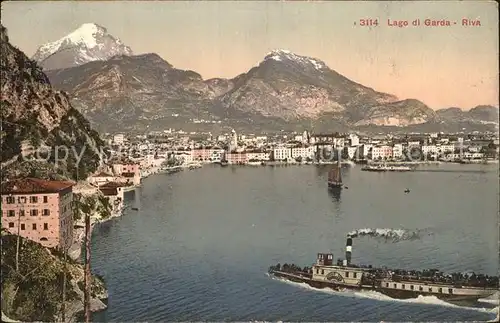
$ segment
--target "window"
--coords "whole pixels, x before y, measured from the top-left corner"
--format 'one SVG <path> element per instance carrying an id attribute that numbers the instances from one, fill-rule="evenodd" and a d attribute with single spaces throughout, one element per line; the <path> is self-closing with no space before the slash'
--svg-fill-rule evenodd
<path id="1" fill-rule="evenodd" d="M 320 269 L 316 268 L 316 274 L 319 274 L 319 270 Z"/>
<path id="2" fill-rule="evenodd" d="M 414 290 L 414 286 L 412 285 L 410 285 L 410 289 L 413 290 Z"/>
<path id="3" fill-rule="evenodd" d="M 46 209 L 44 209 L 42 215 L 45 216 L 49 216 L 50 214 L 50 210 Z"/>
<path id="4" fill-rule="evenodd" d="M 25 230 L 25 224 L 23 223 L 21 223 L 21 228 L 19 229 L 24 230 Z"/>
<path id="5" fill-rule="evenodd" d="M 388 287 L 389 287 L 389 283 L 385 283 L 385 286 Z"/>
<path id="6" fill-rule="evenodd" d="M 348 278 L 349 276 L 349 272 L 345 272 L 345 277 Z"/>
<path id="7" fill-rule="evenodd" d="M 37 203 L 38 201 L 38 197 L 36 196 L 31 196 L 30 199 L 30 203 Z"/>
<path id="8" fill-rule="evenodd" d="M 439 293 L 442 293 L 442 288 L 439 288 Z"/>
<path id="9" fill-rule="evenodd" d="M 393 288 L 397 288 L 397 284 L 395 282 L 393 285 Z"/>
<path id="10" fill-rule="evenodd" d="M 26 197 L 18 197 L 18 203 L 22 204 L 26 203 Z"/>
<path id="11" fill-rule="evenodd" d="M 48 230 L 48 223 L 44 223 L 44 230 Z"/>
<path id="12" fill-rule="evenodd" d="M 429 290 L 427 291 L 432 292 L 432 287 L 429 287 Z"/>
<path id="13" fill-rule="evenodd" d="M 43 203 L 48 203 L 48 197 L 47 196 L 43 196 Z"/>
<path id="14" fill-rule="evenodd" d="M 23 210 L 19 210 L 19 216 L 25 216 L 25 211 Z"/>
<path id="15" fill-rule="evenodd" d="M 31 212 L 31 214 L 29 215 L 34 216 L 38 216 L 38 210 L 36 209 L 32 209 Z"/>
<path id="16" fill-rule="evenodd" d="M 332 254 L 328 255 L 328 259 L 331 260 L 332 260 L 332 255 L 330 255 Z"/>
<path id="17" fill-rule="evenodd" d="M 14 226 L 14 222 L 9 222 L 9 228 L 13 228 Z"/>
<path id="18" fill-rule="evenodd" d="M 355 271 L 353 274 L 353 278 L 357 278 L 357 274 Z"/>
<path id="19" fill-rule="evenodd" d="M 37 229 L 37 227 L 36 223 L 33 223 L 32 225 L 32 229 L 35 230 Z"/>
<path id="20" fill-rule="evenodd" d="M 14 204 L 15 202 L 15 198 L 11 196 L 8 196 L 6 199 L 6 203 L 9 204 Z"/>
<path id="21" fill-rule="evenodd" d="M 423 291 L 423 287 L 421 286 L 419 286 L 419 291 Z"/>
<path id="22" fill-rule="evenodd" d="M 402 289 L 405 289 L 405 284 L 402 284 Z"/>
<path id="23" fill-rule="evenodd" d="M 7 214 L 8 217 L 14 217 L 15 215 L 15 211 L 13 210 L 9 210 Z"/>
<path id="24" fill-rule="evenodd" d="M 449 294 L 453 294 L 453 289 L 452 288 L 448 288 L 448 292 Z"/>
<path id="25" fill-rule="evenodd" d="M 321 272 L 322 275 L 324 275 L 324 269 L 322 269 Z"/>

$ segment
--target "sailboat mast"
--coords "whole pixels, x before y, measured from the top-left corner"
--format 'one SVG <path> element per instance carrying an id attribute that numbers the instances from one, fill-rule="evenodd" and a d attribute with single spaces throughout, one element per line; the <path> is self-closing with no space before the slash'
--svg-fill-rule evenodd
<path id="1" fill-rule="evenodd" d="M 336 181 L 340 184 L 342 182 L 341 175 L 341 150 L 339 149 L 337 149 L 337 155 L 338 159 L 337 166 L 337 176 Z"/>

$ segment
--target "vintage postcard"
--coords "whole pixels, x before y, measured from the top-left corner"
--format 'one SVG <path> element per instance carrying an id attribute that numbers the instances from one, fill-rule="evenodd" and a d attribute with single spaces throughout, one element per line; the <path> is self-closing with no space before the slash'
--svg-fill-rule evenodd
<path id="1" fill-rule="evenodd" d="M 499 317 L 499 3 L 489 1 L 6 1 L 1 4 L 1 220 L 2 270 L 2 321 L 9 322 L 283 322 L 385 322 L 498 321 Z"/>

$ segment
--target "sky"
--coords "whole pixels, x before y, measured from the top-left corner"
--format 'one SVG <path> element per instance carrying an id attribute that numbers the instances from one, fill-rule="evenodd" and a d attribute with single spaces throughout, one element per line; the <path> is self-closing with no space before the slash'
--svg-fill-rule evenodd
<path id="1" fill-rule="evenodd" d="M 459 107 L 466 110 L 481 104 L 499 105 L 498 24 L 498 4 L 493 1 L 392 2 L 380 1 L 343 2 L 223 1 L 166 2 L 154 1 L 98 1 L 92 2 L 78 1 L 2 2 L 2 23 L 8 30 L 10 41 L 31 57 L 40 45 L 59 39 L 85 23 L 93 22 L 107 28 L 108 32 L 121 40 L 137 54 L 155 52 L 177 68 L 196 71 L 206 79 L 216 77 L 232 78 L 257 65 L 272 49 L 287 49 L 297 54 L 321 59 L 332 69 L 354 81 L 383 92 L 394 94 L 401 99 L 412 98 L 419 99 L 433 109 Z M 425 19 L 444 19 L 452 21 L 451 27 L 432 27 L 423 25 Z M 410 25 L 402 28 L 388 25 L 388 18 L 392 21 L 407 20 Z M 462 26 L 463 18 L 480 20 L 481 26 Z M 360 19 L 377 19 L 378 26 L 360 26 Z M 421 26 L 412 26 L 411 21 L 420 19 Z"/>

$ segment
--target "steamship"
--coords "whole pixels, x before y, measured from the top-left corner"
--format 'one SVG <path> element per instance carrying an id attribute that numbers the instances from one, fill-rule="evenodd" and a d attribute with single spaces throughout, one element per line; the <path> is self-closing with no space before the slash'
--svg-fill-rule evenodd
<path id="1" fill-rule="evenodd" d="M 316 262 L 310 267 L 302 268 L 293 264 L 274 265 L 269 268 L 269 275 L 294 282 L 305 283 L 315 288 L 329 288 L 340 291 L 346 289 L 376 291 L 395 299 L 405 299 L 416 298 L 420 295 L 425 296 L 434 296 L 445 301 L 459 305 L 474 303 L 481 298 L 485 298 L 492 295 L 499 290 L 499 281 L 498 276 L 490 276 L 479 274 L 466 275 L 459 273 L 445 275 L 436 269 L 424 270 L 420 271 L 382 268 L 376 268 L 351 264 L 352 237 L 347 237 L 345 260 L 338 259 L 336 265 L 333 264 L 333 253 L 318 253 Z"/>
<path id="2" fill-rule="evenodd" d="M 374 166 L 368 165 L 360 169 L 363 171 L 380 172 L 385 172 L 389 171 L 396 172 L 403 172 L 412 171 L 412 168 L 407 166 L 396 166 L 378 165 Z"/>

